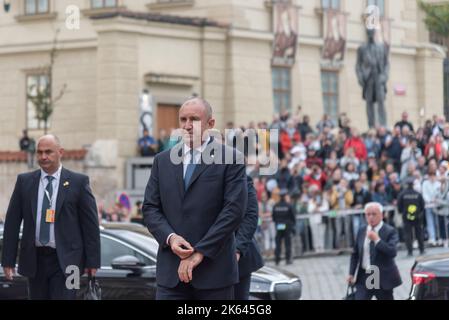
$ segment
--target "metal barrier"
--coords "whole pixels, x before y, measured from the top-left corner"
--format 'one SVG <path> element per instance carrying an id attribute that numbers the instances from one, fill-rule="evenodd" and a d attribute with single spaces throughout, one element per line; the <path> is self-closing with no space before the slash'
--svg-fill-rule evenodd
<path id="1" fill-rule="evenodd" d="M 308 254 L 351 252 L 358 229 L 363 225 L 366 225 L 363 209 L 348 209 L 346 210 L 332 210 L 324 213 L 300 214 L 296 215 L 296 225 L 294 229 L 292 240 L 292 253 L 293 257 L 307 256 Z M 265 257 L 270 258 L 274 255 L 276 230 L 272 220 L 270 218 L 262 220 L 256 233 L 256 239 Z M 436 239 L 449 238 L 448 221 L 449 223 L 449 203 L 440 201 L 435 204 L 427 205 L 425 209 L 433 209 L 435 228 Z M 386 222 L 397 228 L 400 235 L 401 242 L 403 242 L 403 227 L 402 214 L 399 213 L 396 206 L 384 206 L 384 213 Z M 424 233 L 428 229 L 424 226 Z"/>

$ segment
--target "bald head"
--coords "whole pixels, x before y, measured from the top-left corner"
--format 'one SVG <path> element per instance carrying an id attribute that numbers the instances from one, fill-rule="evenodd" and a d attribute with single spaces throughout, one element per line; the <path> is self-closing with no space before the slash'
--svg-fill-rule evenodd
<path id="1" fill-rule="evenodd" d="M 184 130 L 184 139 L 185 143 L 195 147 L 201 144 L 205 139 L 204 133 L 209 130 L 214 128 L 215 122 L 213 118 L 211 105 L 204 99 L 195 96 L 194 98 L 188 99 L 182 106 L 179 112 L 179 118 L 180 128 Z"/>
<path id="2" fill-rule="evenodd" d="M 47 174 L 54 174 L 59 168 L 61 164 L 61 159 L 64 151 L 61 145 L 59 138 L 55 135 L 49 134 L 42 137 L 38 139 L 37 148 L 36 154 L 39 165 Z"/>
<path id="3" fill-rule="evenodd" d="M 61 147 L 61 143 L 59 138 L 56 135 L 52 134 L 48 134 L 39 138 L 37 144 L 39 145 L 41 141 L 45 141 L 47 142 L 54 143 L 56 146 Z"/>
<path id="4" fill-rule="evenodd" d="M 211 119 L 213 116 L 213 111 L 211 106 L 209 102 L 206 100 L 202 98 L 198 97 L 192 97 L 185 101 L 182 106 L 181 109 L 185 107 L 186 106 L 194 104 L 198 104 L 203 106 L 205 114 L 207 118 L 207 120 Z"/>

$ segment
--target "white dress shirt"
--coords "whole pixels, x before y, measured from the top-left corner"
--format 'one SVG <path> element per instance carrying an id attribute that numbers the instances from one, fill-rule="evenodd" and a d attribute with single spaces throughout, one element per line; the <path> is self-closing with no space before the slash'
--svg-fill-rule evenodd
<path id="1" fill-rule="evenodd" d="M 42 209 L 43 201 L 45 194 L 45 190 L 49 182 L 46 177 L 49 176 L 46 172 L 41 169 L 41 176 L 39 182 L 38 201 L 37 206 L 36 225 L 35 244 L 38 248 L 43 246 L 39 241 L 40 229 L 40 225 L 42 213 Z M 58 170 L 51 176 L 53 177 L 52 184 L 53 190 L 51 202 L 51 209 L 56 211 L 56 205 L 62 166 L 60 166 Z M 54 222 L 50 226 L 50 236 L 49 243 L 45 246 L 56 248 L 54 229 Z"/>
<path id="2" fill-rule="evenodd" d="M 379 234 L 379 232 L 383 225 L 383 221 L 381 221 L 377 226 L 373 228 L 372 226 L 368 225 L 365 239 L 364 243 L 363 252 L 362 264 L 361 267 L 366 270 L 370 269 L 371 264 L 370 257 L 370 244 L 371 240 L 367 237 L 367 235 L 369 231 L 373 231 Z M 375 242 L 375 246 L 376 245 L 380 242 L 380 239 Z"/>

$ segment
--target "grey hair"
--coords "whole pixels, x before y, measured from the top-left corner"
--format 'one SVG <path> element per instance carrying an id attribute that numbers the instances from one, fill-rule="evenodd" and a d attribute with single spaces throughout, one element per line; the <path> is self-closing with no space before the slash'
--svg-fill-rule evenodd
<path id="1" fill-rule="evenodd" d="M 42 136 L 38 139 L 37 144 L 38 146 L 41 141 L 42 140 L 48 138 L 52 138 L 55 142 L 58 147 L 61 147 L 61 142 L 57 135 L 52 134 L 48 134 L 43 136 Z"/>
<path id="2" fill-rule="evenodd" d="M 369 209 L 373 207 L 377 208 L 382 214 L 384 212 L 384 208 L 380 203 L 376 202 L 371 202 L 366 204 L 364 210 L 365 212 Z"/>
<path id="3" fill-rule="evenodd" d="M 184 105 L 182 106 L 190 104 L 194 102 L 200 102 L 204 107 L 206 111 L 206 115 L 208 120 L 212 118 L 213 116 L 213 111 L 212 107 L 208 101 L 203 98 L 196 96 L 191 96 L 193 97 L 189 97 L 182 105 Z"/>

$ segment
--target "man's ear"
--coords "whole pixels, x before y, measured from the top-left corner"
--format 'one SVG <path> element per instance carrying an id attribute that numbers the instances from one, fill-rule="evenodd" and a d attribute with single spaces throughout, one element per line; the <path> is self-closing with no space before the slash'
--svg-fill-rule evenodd
<path id="1" fill-rule="evenodd" d="M 215 124 L 215 120 L 216 119 L 212 118 L 208 120 L 208 128 L 210 129 L 214 128 Z"/>
<path id="2" fill-rule="evenodd" d="M 59 151 L 60 156 L 62 157 L 64 155 L 65 149 L 64 148 L 60 148 Z"/>

